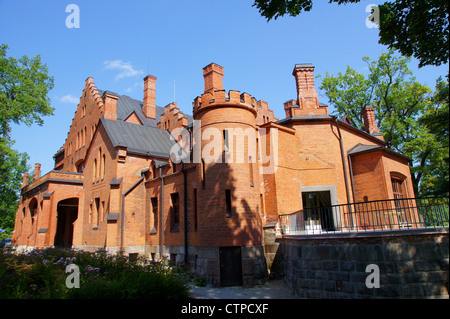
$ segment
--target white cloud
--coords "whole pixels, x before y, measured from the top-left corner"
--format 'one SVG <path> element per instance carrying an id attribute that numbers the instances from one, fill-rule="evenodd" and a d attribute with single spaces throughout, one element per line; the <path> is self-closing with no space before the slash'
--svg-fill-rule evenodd
<path id="1" fill-rule="evenodd" d="M 133 86 L 126 89 L 125 92 L 128 93 L 132 92 L 133 91 L 138 88 L 143 88 L 143 82 L 135 82 Z"/>
<path id="2" fill-rule="evenodd" d="M 67 94 L 69 95 L 66 95 L 61 98 L 60 99 L 61 102 L 66 103 L 74 104 L 78 104 L 79 100 L 80 99 L 73 96 L 71 94 Z"/>
<path id="3" fill-rule="evenodd" d="M 115 60 L 111 61 L 104 61 L 103 64 L 105 69 L 114 70 L 119 70 L 119 72 L 115 78 L 117 80 L 127 77 L 132 77 L 136 76 L 143 75 L 143 71 L 135 69 L 130 62 L 124 62 L 121 60 Z"/>

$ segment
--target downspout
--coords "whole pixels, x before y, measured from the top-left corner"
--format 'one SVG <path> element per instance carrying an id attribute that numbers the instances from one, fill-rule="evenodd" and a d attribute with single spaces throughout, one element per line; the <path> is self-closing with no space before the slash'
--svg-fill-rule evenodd
<path id="1" fill-rule="evenodd" d="M 332 116 L 336 124 L 338 131 L 341 154 L 341 157 L 343 165 L 344 175 L 344 179 L 346 188 L 347 200 L 349 205 L 350 211 L 350 222 L 353 229 L 353 213 L 350 205 L 351 201 L 349 189 L 348 177 L 347 172 L 347 167 L 344 152 L 342 137 L 339 124 L 336 116 Z"/>
<path id="2" fill-rule="evenodd" d="M 161 261 L 163 257 L 163 242 L 164 238 L 163 237 L 164 231 L 163 226 L 164 228 L 164 180 L 162 176 L 162 169 L 160 166 L 159 171 L 159 177 L 161 180 L 161 197 L 160 202 L 161 206 L 160 227 L 160 257 Z"/>
<path id="3" fill-rule="evenodd" d="M 122 256 L 124 252 L 124 221 L 125 201 L 125 197 L 130 193 L 144 180 L 144 176 L 142 176 L 137 182 L 130 187 L 127 191 L 123 193 L 122 197 L 121 214 L 121 233 L 120 250 Z"/>
<path id="4" fill-rule="evenodd" d="M 184 162 L 182 162 L 182 167 L 184 187 L 184 237 L 185 256 L 184 260 L 186 265 L 188 262 L 188 229 L 187 208 L 187 180 L 186 171 L 184 168 Z"/>
<path id="5" fill-rule="evenodd" d="M 349 164 L 350 178 L 353 197 L 353 202 L 356 203 L 356 197 L 354 184 L 354 180 L 352 164 L 351 156 L 349 154 L 348 157 Z"/>
<path id="6" fill-rule="evenodd" d="M 346 189 L 347 199 L 349 205 L 352 202 L 350 197 L 350 193 L 348 180 L 347 167 L 344 152 L 342 137 L 339 124 L 336 116 L 332 116 L 336 124 L 338 131 L 341 154 L 341 157 L 343 165 L 344 171 L 344 177 Z"/>

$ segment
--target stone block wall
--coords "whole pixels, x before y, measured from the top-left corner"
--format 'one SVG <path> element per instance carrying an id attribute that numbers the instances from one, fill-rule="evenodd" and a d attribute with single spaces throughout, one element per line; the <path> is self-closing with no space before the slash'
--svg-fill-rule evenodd
<path id="1" fill-rule="evenodd" d="M 280 245 L 275 259 L 278 275 L 285 276 L 286 281 L 300 298 L 322 298 L 326 299 L 373 298 L 444 298 L 448 299 L 449 279 L 449 234 L 447 230 L 433 232 L 411 231 L 355 235 L 354 237 L 333 235 L 326 236 L 278 238 Z M 365 282 L 376 283 L 373 279 L 375 272 L 366 267 L 370 265 L 377 265 L 379 270 L 379 288 L 368 288 Z"/>

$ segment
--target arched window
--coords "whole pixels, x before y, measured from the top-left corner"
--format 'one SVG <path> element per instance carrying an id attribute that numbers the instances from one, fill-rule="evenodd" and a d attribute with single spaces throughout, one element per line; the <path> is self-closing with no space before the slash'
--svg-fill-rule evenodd
<path id="1" fill-rule="evenodd" d="M 102 149 L 100 148 L 99 147 L 98 156 L 99 165 L 96 177 L 97 180 L 101 178 L 103 177 L 101 176 L 103 171 L 102 154 Z"/>
<path id="2" fill-rule="evenodd" d="M 102 171 L 101 175 L 102 174 L 101 178 L 103 179 L 105 175 L 106 165 L 105 166 L 106 162 L 106 154 L 103 154 L 102 157 Z"/>
<path id="3" fill-rule="evenodd" d="M 29 206 L 29 208 L 31 220 L 31 223 L 33 226 L 36 219 L 38 208 L 38 204 L 36 198 L 34 198 L 30 201 Z"/>
<path id="4" fill-rule="evenodd" d="M 95 182 L 97 178 L 97 159 L 94 159 L 93 172 L 92 179 L 93 177 L 93 182 Z"/>

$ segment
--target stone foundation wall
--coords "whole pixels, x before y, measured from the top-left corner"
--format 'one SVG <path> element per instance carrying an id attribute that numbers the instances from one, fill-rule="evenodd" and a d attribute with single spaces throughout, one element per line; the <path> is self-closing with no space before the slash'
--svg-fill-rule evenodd
<path id="1" fill-rule="evenodd" d="M 449 286 L 449 229 L 435 232 L 411 231 L 384 233 L 360 234 L 350 237 L 346 234 L 342 236 L 331 235 L 278 238 L 280 245 L 272 268 L 277 270 L 277 274 L 285 277 L 286 281 L 300 298 L 449 298 L 448 292 Z M 377 273 L 379 273 L 379 288 L 373 287 Z M 375 272 L 373 264 L 377 268 Z"/>

